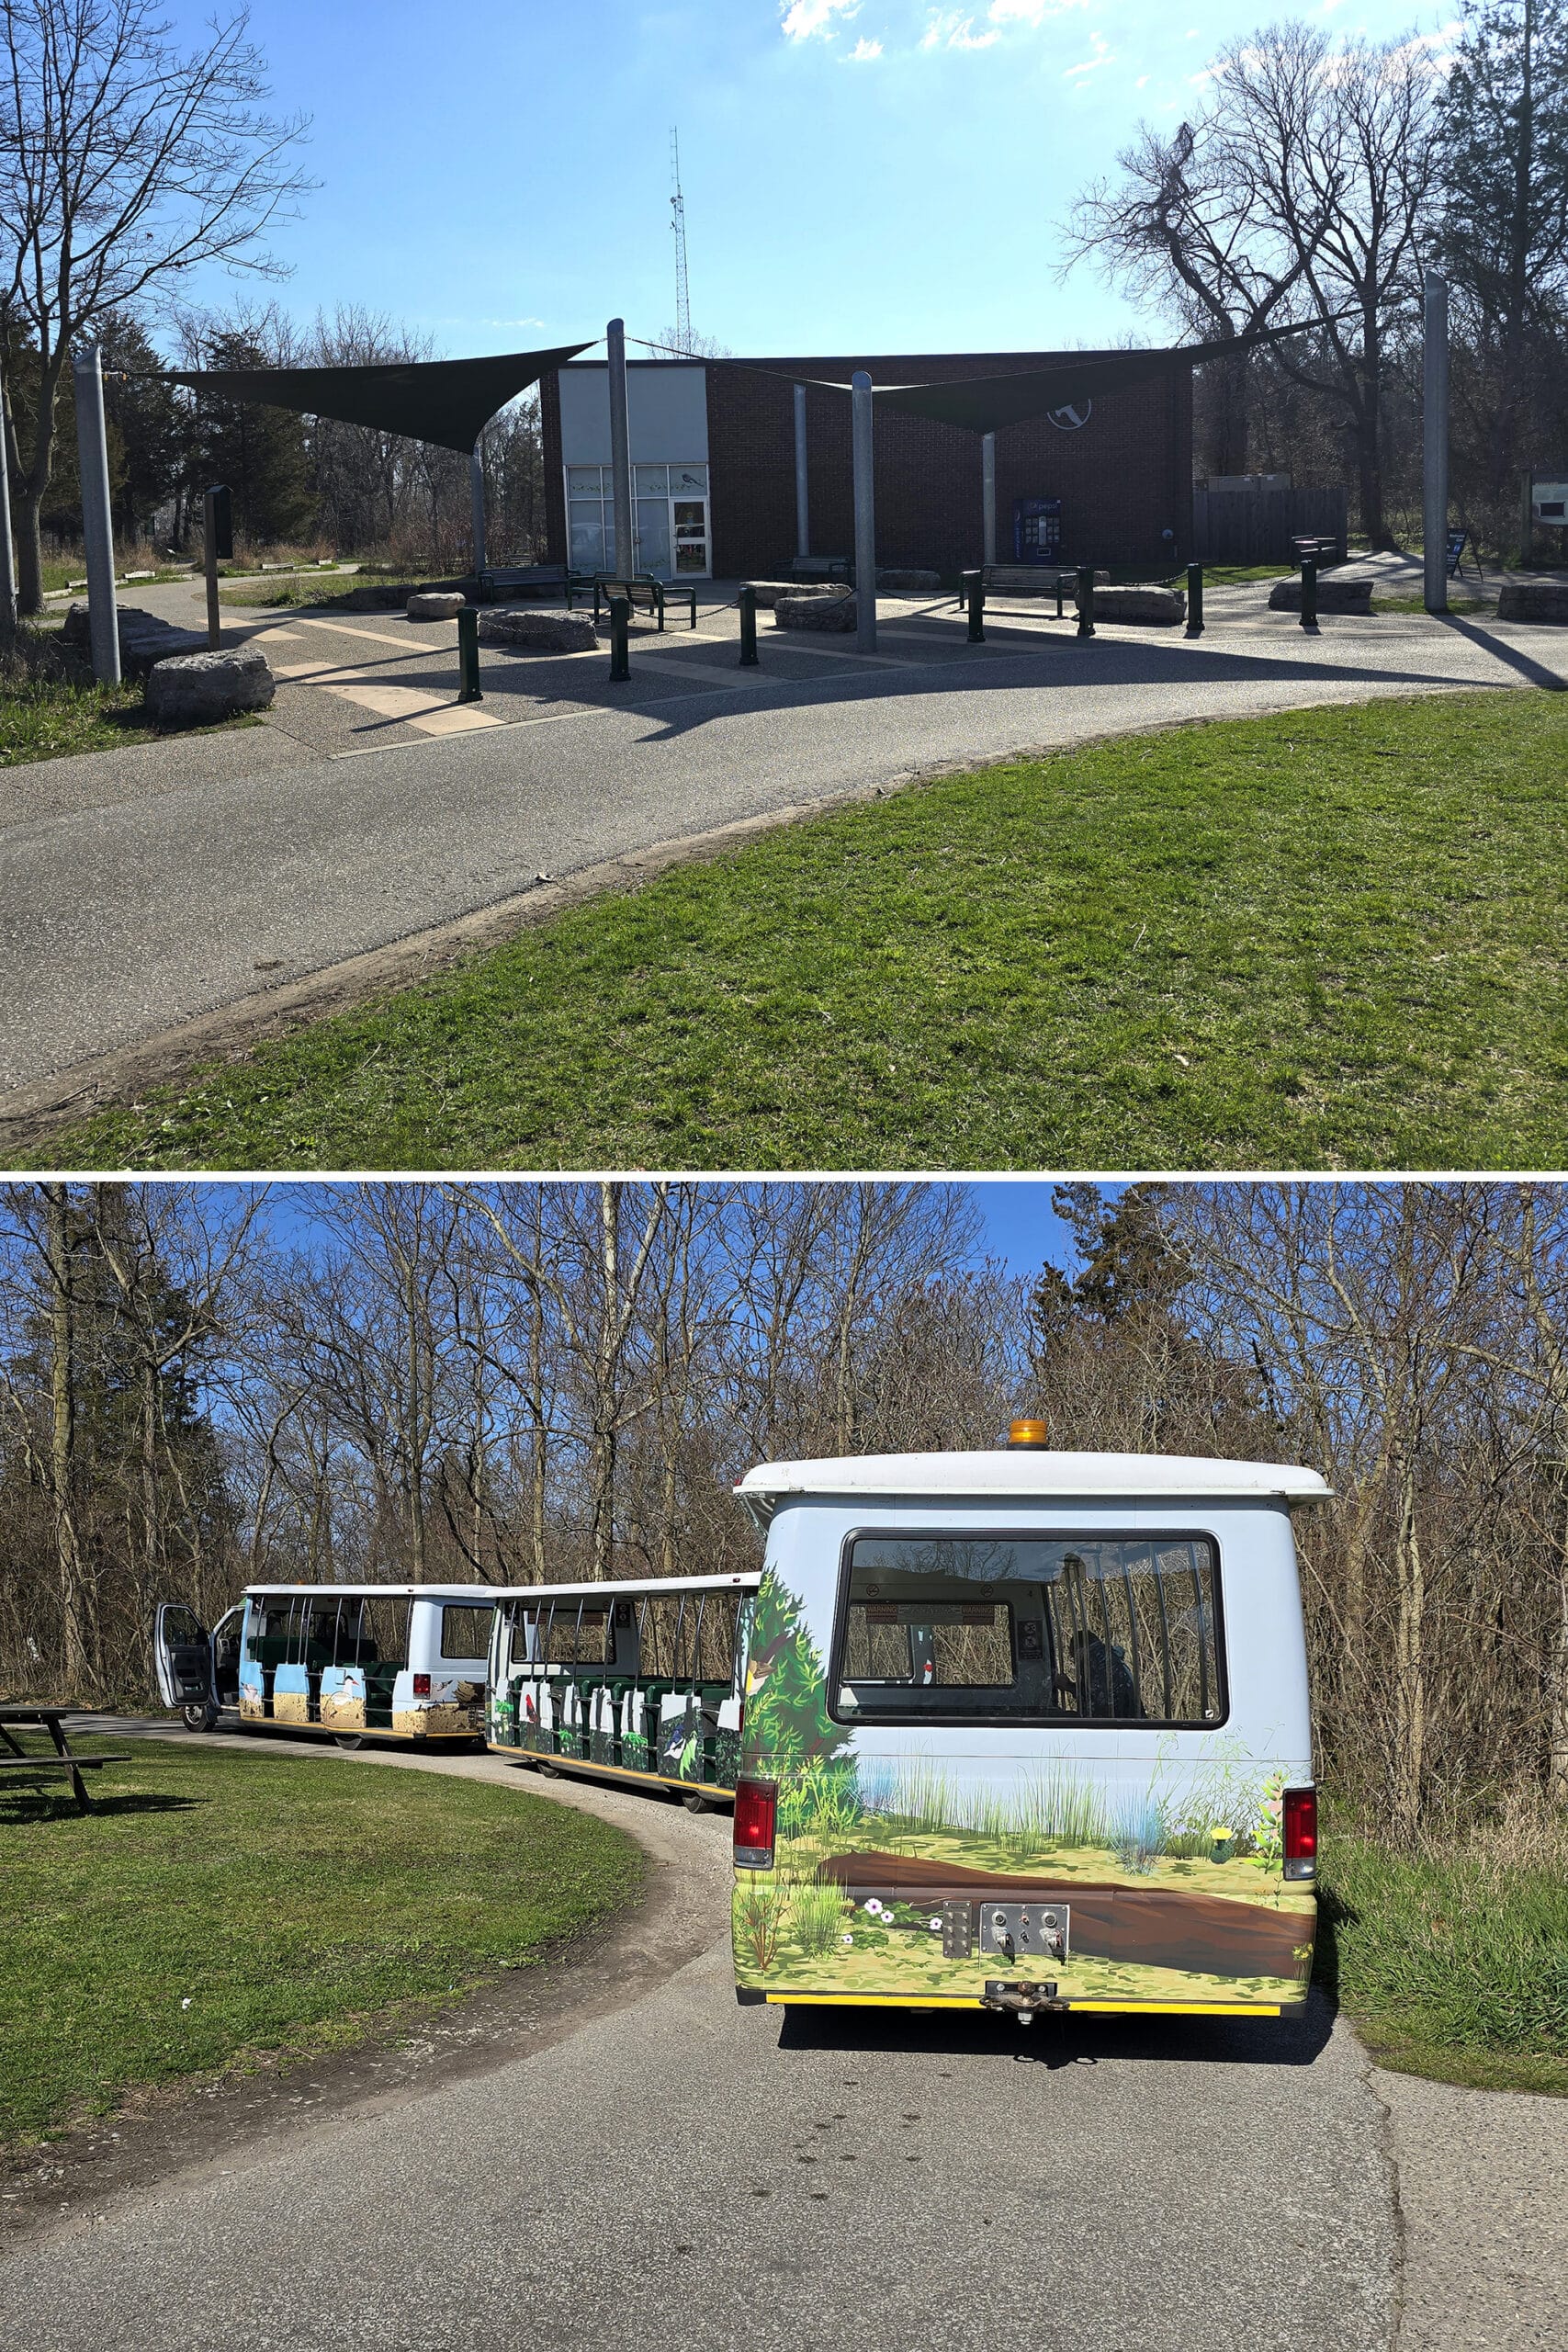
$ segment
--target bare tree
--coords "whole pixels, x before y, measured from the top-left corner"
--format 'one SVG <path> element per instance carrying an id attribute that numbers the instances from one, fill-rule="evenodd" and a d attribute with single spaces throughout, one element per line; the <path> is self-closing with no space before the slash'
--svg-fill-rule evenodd
<path id="1" fill-rule="evenodd" d="M 37 373 L 30 449 L 21 447 L 15 384 L 6 386 L 7 455 L 21 515 L 20 609 L 41 610 L 40 509 L 51 477 L 57 401 L 71 348 L 99 321 L 137 309 L 200 264 L 279 275 L 263 240 L 309 185 L 288 158 L 305 123 L 266 114 L 264 60 L 249 40 L 246 11 L 210 26 L 205 46 L 183 52 L 173 46 L 151 0 L 0 0 L 0 315 L 31 341 Z"/>
<path id="2" fill-rule="evenodd" d="M 1212 64 L 1208 107 L 1168 142 L 1147 129 L 1118 159 L 1120 181 L 1092 186 L 1075 209 L 1066 266 L 1092 257 L 1112 277 L 1216 337 L 1244 334 L 1263 322 L 1310 322 L 1315 330 L 1303 354 L 1281 343 L 1275 363 L 1337 408 L 1356 470 L 1362 527 L 1375 548 L 1387 544 L 1382 439 L 1390 332 L 1418 287 L 1420 249 L 1435 206 L 1439 157 L 1435 110 L 1439 82 L 1427 48 L 1414 38 L 1374 46 L 1357 40 L 1337 45 L 1314 27 L 1288 21 L 1228 44 Z M 1224 471 L 1244 454 L 1240 409 L 1231 401 Z"/>

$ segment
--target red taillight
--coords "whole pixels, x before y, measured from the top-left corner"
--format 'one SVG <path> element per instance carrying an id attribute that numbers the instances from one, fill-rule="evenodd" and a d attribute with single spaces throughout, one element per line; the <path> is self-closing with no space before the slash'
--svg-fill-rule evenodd
<path id="1" fill-rule="evenodd" d="M 1315 1787 L 1286 1788 L 1282 1797 L 1282 1838 L 1283 1875 L 1288 1879 L 1306 1880 L 1314 1877 L 1317 1843 L 1317 1802 Z"/>
<path id="2" fill-rule="evenodd" d="M 412 1678 L 412 1690 L 415 1697 L 429 1697 L 431 1693 L 431 1676 L 427 1673 L 415 1673 Z"/>
<path id="3" fill-rule="evenodd" d="M 739 1869 L 768 1870 L 773 1868 L 777 1792 L 775 1783 L 741 1779 L 737 1783 L 734 1821 L 734 1864 Z"/>

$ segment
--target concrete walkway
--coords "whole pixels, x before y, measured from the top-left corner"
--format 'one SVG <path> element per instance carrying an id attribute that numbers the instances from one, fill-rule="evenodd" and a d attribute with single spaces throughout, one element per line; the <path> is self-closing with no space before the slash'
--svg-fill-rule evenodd
<path id="1" fill-rule="evenodd" d="M 1081 643 L 1066 624 L 1001 612 L 987 616 L 987 644 L 971 648 L 950 603 L 887 605 L 877 657 L 761 630 L 762 669 L 739 671 L 732 607 L 709 604 L 698 629 L 637 636 L 631 684 L 610 687 L 605 655 L 485 654 L 483 713 L 504 723 L 439 736 L 321 690 L 330 683 L 422 696 L 456 693 L 451 624 L 414 629 L 397 615 L 275 620 L 321 670 L 281 691 L 276 720 L 230 737 L 193 769 L 189 746 L 172 747 L 166 770 L 147 751 L 0 773 L 0 1094 L 70 1071 L 90 1094 L 93 1061 L 205 1014 L 528 891 L 535 882 L 718 826 L 899 782 L 929 770 L 1174 721 L 1461 687 L 1563 684 L 1568 656 L 1561 631 L 1416 616 L 1326 621 L 1317 639 L 1264 607 L 1260 590 L 1213 590 L 1205 638 L 1111 628 Z M 260 613 L 235 622 L 265 638 L 273 622 Z"/>
<path id="2" fill-rule="evenodd" d="M 724 1918 L 728 1825 L 583 1783 L 528 1780 L 527 1787 L 617 1820 L 641 1837 L 698 1929 L 695 1958 L 660 1965 L 611 2012 L 475 2080 L 324 2117 L 303 2107 L 288 2133 L 62 2221 L 0 2265 L 0 2297 L 16 2352 L 73 2352 L 92 2342 L 132 2352 L 207 2352 L 215 2330 L 249 2346 L 435 2352 L 478 2341 L 500 2352 L 649 2343 L 765 2352 L 1037 2338 L 1124 2352 L 1434 2352 L 1453 2344 L 1554 2347 L 1562 2342 L 1568 2103 L 1449 2090 L 1371 2070 L 1351 2032 L 1318 2005 L 1299 2028 L 1100 2020 L 1020 2031 L 1003 2020 L 818 2013 L 801 2020 L 734 2006 Z M 327 1751 L 332 1769 L 430 1769 L 403 1753 Z M 514 1777 L 495 1758 L 444 1758 L 434 1769 L 489 1779 Z M 101 1729 L 189 1737 L 123 1719 Z"/>

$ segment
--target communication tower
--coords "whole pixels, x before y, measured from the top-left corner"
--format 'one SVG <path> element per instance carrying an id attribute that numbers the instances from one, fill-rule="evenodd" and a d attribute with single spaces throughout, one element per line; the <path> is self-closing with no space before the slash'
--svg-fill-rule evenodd
<path id="1" fill-rule="evenodd" d="M 676 343 L 682 353 L 689 351 L 691 343 L 691 327 L 683 198 L 680 175 L 678 130 L 672 127 L 671 136 L 672 194 L 671 198 L 676 256 Z"/>

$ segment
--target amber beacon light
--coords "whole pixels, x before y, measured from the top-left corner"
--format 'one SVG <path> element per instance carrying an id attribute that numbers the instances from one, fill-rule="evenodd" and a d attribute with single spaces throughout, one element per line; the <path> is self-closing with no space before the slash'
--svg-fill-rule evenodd
<path id="1" fill-rule="evenodd" d="M 1044 1450 L 1049 1444 L 1048 1424 L 1043 1419 L 1015 1419 L 1010 1422 L 1008 1442 L 1009 1448 Z"/>

